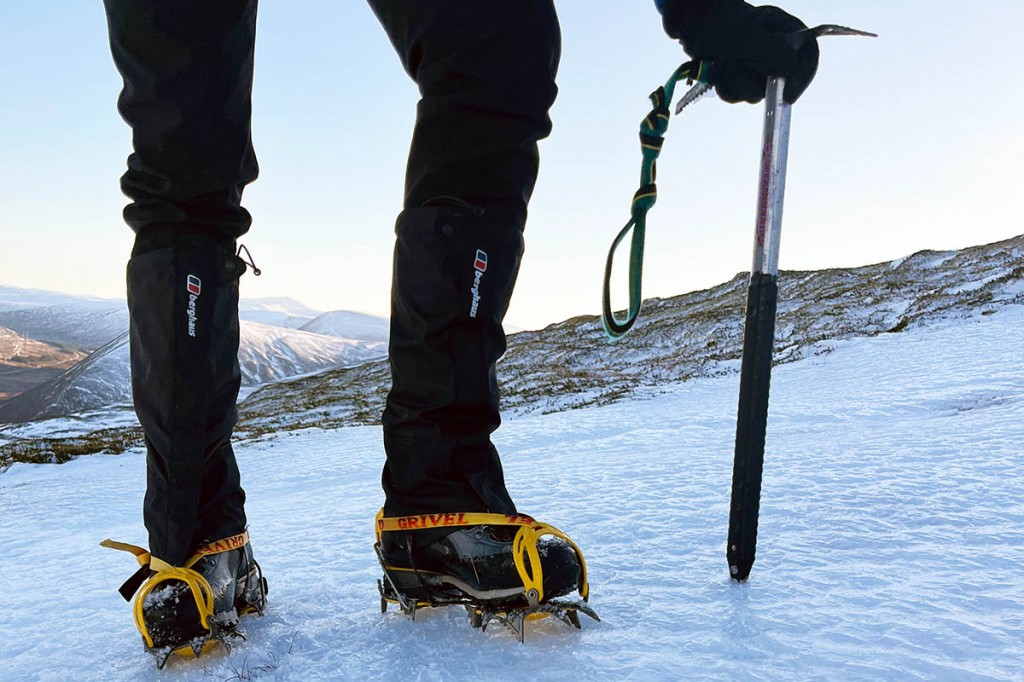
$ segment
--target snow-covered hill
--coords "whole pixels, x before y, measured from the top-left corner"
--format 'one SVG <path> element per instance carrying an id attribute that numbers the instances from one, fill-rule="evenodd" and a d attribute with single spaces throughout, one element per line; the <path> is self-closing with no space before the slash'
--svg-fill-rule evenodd
<path id="1" fill-rule="evenodd" d="M 84 351 L 91 351 L 99 348 L 127 329 L 128 314 L 126 304 L 123 300 L 89 299 L 27 289 L 23 295 L 17 294 L 21 290 L 5 287 L 0 289 L 0 327 L 4 327 L 30 338 L 40 341 L 71 346 Z"/>
<path id="2" fill-rule="evenodd" d="M 130 379 L 127 374 L 128 352 L 128 333 L 125 331 L 72 367 L 59 375 L 5 402 L 0 404 L 0 423 L 15 423 L 39 420 L 68 415 L 105 406 L 122 405 L 131 402 Z"/>
<path id="3" fill-rule="evenodd" d="M 129 556 L 97 547 L 104 537 L 145 544 L 140 508 L 146 462 L 139 450 L 117 457 L 84 457 L 62 466 L 16 464 L 0 478 L 0 570 L 5 605 L 0 610 L 0 679 L 5 680 L 306 680 L 967 680 L 1024 680 L 1024 462 L 1020 447 L 1024 408 L 1024 305 L 984 306 L 891 333 L 829 342 L 830 354 L 809 354 L 776 368 L 773 379 L 757 563 L 748 584 L 731 583 L 724 558 L 738 378 L 732 374 L 637 389 L 635 399 L 558 413 L 512 416 L 496 434 L 511 492 L 521 509 L 568 531 L 586 552 L 594 606 L 604 622 L 584 622 L 581 632 L 550 620 L 529 624 L 524 645 L 497 626 L 481 634 L 458 609 L 420 611 L 415 622 L 378 608 L 372 520 L 382 498 L 378 480 L 383 458 L 379 427 L 294 431 L 238 446 L 254 548 L 270 582 L 268 613 L 242 622 L 246 639 L 194 662 L 176 658 L 159 674 L 141 648 L 130 610 L 115 588 L 138 567 Z"/>
<path id="4" fill-rule="evenodd" d="M 639 326 L 625 341 L 609 345 L 596 317 L 586 316 L 509 337 L 509 351 L 498 366 L 505 415 L 554 412 L 646 395 L 643 389 L 683 380 L 732 374 L 738 368 L 746 278 L 740 275 L 720 286 L 667 299 L 648 299 Z M 895 333 L 979 314 L 993 314 L 1006 305 L 1024 302 L 1024 235 L 1000 242 L 952 252 L 923 252 L 891 262 L 850 269 L 782 273 L 775 361 L 782 364 L 829 352 L 843 339 Z M 240 404 L 239 434 L 244 438 L 283 430 L 377 424 L 390 381 L 386 360 L 314 373 L 311 369 L 298 379 L 276 382 L 257 390 Z M 91 436 L 82 432 L 84 422 L 77 420 L 72 440 L 41 441 L 24 435 L 25 429 L 0 428 L 0 442 L 14 441 L 0 448 L 0 467 L 13 460 L 45 461 L 102 450 L 104 442 L 129 443 L 138 435 L 105 432 Z M 247 364 L 251 372 L 294 357 L 291 350 L 264 343 Z M 16 413 L 23 419 L 32 417 L 48 400 L 42 400 Z M 0 405 L 0 422 L 13 419 L 10 405 Z M 119 378 L 123 400 L 127 400 L 127 371 Z M 55 423 L 44 427 L 66 433 L 66 424 Z M 324 320 L 353 320 L 347 315 L 327 315 Z M 382 356 L 386 347 L 382 340 L 372 347 Z"/>
<path id="5" fill-rule="evenodd" d="M 84 302 L 111 303 L 109 299 L 92 298 L 38 289 L 29 289 L 0 285 L 0 312 L 66 305 L 76 305 Z"/>
<path id="6" fill-rule="evenodd" d="M 0 326 L 0 401 L 22 392 L 59 374 L 83 359 L 86 353 L 60 345 L 35 340 Z"/>
<path id="7" fill-rule="evenodd" d="M 386 341 L 389 337 L 389 320 L 385 318 L 347 311 L 332 311 L 321 315 L 302 326 L 302 330 L 314 333 L 368 341 Z"/>
<path id="8" fill-rule="evenodd" d="M 0 423 L 15 423 L 60 417 L 84 411 L 129 404 L 131 399 L 128 338 L 127 331 L 122 333 L 67 371 L 43 384 L 0 404 Z M 386 355 L 386 344 L 359 341 L 326 336 L 243 321 L 241 325 L 239 359 L 244 386 L 252 386 L 340 366 L 357 364 Z"/>
<path id="9" fill-rule="evenodd" d="M 258 299 L 242 299 L 239 304 L 239 313 L 240 319 L 267 325 L 295 329 L 300 328 L 323 313 L 310 308 L 298 301 L 287 297 L 274 297 Z"/>
<path id="10" fill-rule="evenodd" d="M 124 301 L 87 298 L 47 291 L 0 287 L 0 424 L 48 418 L 130 403 L 126 335 L 128 316 Z M 245 387 L 379 358 L 386 353 L 387 319 L 343 311 L 322 313 L 288 297 L 241 300 L 242 340 L 240 355 Z"/>
<path id="11" fill-rule="evenodd" d="M 535 331 L 511 335 L 507 353 L 498 366 L 504 413 L 550 412 L 617 401 L 636 395 L 639 389 L 687 379 L 731 374 L 738 369 L 748 275 L 742 274 L 717 287 L 666 299 L 647 299 L 638 327 L 624 340 L 610 345 L 596 316 L 581 316 Z M 950 252 L 922 252 L 896 261 L 856 268 L 781 273 L 775 362 L 784 363 L 828 352 L 842 339 L 899 332 L 945 320 L 993 313 L 1009 303 L 1024 303 L 1024 235 L 1002 242 Z M 241 429 L 253 434 L 284 429 L 378 423 L 389 382 L 388 365 L 382 361 L 262 387 L 241 405 Z"/>
<path id="12" fill-rule="evenodd" d="M 245 385 L 254 385 L 276 381 L 301 374 L 314 373 L 333 367 L 359 364 L 368 360 L 383 357 L 386 353 L 386 344 L 379 342 L 364 342 L 356 339 L 321 335 L 299 330 L 289 330 L 279 327 L 242 322 L 241 329 L 239 360 Z"/>

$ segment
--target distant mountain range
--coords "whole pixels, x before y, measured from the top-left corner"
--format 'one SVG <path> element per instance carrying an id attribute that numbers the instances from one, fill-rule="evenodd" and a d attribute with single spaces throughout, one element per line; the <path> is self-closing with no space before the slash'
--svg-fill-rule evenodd
<path id="1" fill-rule="evenodd" d="M 0 401 L 0 423 L 18 423 L 62 416 L 131 402 L 128 364 L 127 313 L 124 301 L 80 298 L 64 294 L 0 287 Z M 240 304 L 241 338 L 239 357 L 244 386 L 252 386 L 385 356 L 389 325 L 387 319 L 343 311 L 320 313 L 290 298 L 245 300 Z M 316 332 L 299 329 L 304 326 L 315 328 Z"/>
<path id="2" fill-rule="evenodd" d="M 266 325 L 294 329 L 298 329 L 312 321 L 323 313 L 308 307 L 292 298 L 285 297 L 258 299 L 242 299 L 239 304 L 239 314 L 241 319 Z"/>
<path id="3" fill-rule="evenodd" d="M 508 352 L 497 366 L 505 414 L 554 412 L 648 395 L 659 386 L 692 378 L 736 373 L 739 366 L 747 276 L 744 272 L 716 287 L 669 298 L 645 300 L 639 324 L 627 338 L 610 344 L 595 316 L 576 317 L 540 330 L 510 335 Z M 924 251 L 894 261 L 855 268 L 781 273 L 775 363 L 785 363 L 832 351 L 844 338 L 896 333 L 912 327 L 999 313 L 1003 305 L 1024 304 L 1024 235 L 997 243 L 946 252 Z M 248 382 L 262 385 L 241 402 L 238 435 L 243 438 L 295 429 L 379 423 L 390 378 L 383 337 L 385 322 L 347 313 L 326 313 L 306 322 L 297 330 L 246 324 L 240 357 Z M 20 400 L 36 400 L 17 416 L 66 414 L 83 406 L 127 400 L 127 367 L 123 339 L 115 340 L 44 387 L 0 404 L 0 422 L 15 420 L 10 416 Z M 0 446 L 0 467 L 14 456 L 33 461 L 52 461 L 57 451 L 92 452 L 131 444 L 137 436 L 109 429 L 97 437 L 48 442 L 0 430 L 0 439 L 15 442 Z M 330 337 L 301 330 L 319 330 L 350 338 L 325 344 Z M 304 316 L 277 310 L 291 319 Z M 304 369 L 302 376 L 279 381 Z"/>
<path id="4" fill-rule="evenodd" d="M 18 295 L 18 290 L 4 286 L 0 291 L 0 326 L 32 340 L 72 347 L 83 352 L 90 352 L 104 345 L 127 328 L 127 309 L 124 301 L 101 299 L 77 298 L 73 296 L 28 290 L 22 295 Z"/>

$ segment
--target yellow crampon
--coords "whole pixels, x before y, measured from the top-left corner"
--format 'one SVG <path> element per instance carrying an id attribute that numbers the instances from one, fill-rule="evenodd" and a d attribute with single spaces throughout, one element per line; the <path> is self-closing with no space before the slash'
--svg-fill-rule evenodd
<path id="1" fill-rule="evenodd" d="M 214 613 L 213 590 L 206 578 L 192 568 L 202 557 L 242 547 L 249 542 L 248 530 L 243 533 L 208 544 L 194 554 L 180 567 L 173 566 L 154 556 L 144 548 L 107 539 L 100 543 L 102 547 L 128 552 L 134 555 L 142 568 L 120 588 L 122 596 L 129 601 L 131 592 L 135 594 L 133 610 L 135 623 L 148 649 L 153 649 L 155 644 L 144 618 L 143 606 L 147 597 L 155 588 L 168 581 L 179 581 L 185 583 L 195 600 L 200 625 L 208 637 L 213 634 L 212 620 Z M 187 656 L 198 655 L 216 644 L 216 640 L 207 639 L 197 651 L 190 643 L 182 645 L 169 652 Z"/>
<path id="2" fill-rule="evenodd" d="M 581 582 L 579 593 L 585 602 L 589 595 L 586 563 L 582 552 L 576 543 L 565 533 L 553 526 L 540 522 L 526 515 L 510 515 L 486 513 L 444 513 L 385 518 L 381 509 L 376 516 L 375 522 L 377 543 L 380 544 L 382 533 L 387 532 L 484 525 L 493 526 L 519 526 L 513 541 L 513 557 L 519 576 L 523 583 L 524 595 L 531 607 L 536 607 L 544 600 L 543 575 L 537 542 L 542 536 L 553 536 L 564 540 L 575 552 L 581 568 Z M 538 613 L 532 617 L 539 618 L 547 614 Z"/>

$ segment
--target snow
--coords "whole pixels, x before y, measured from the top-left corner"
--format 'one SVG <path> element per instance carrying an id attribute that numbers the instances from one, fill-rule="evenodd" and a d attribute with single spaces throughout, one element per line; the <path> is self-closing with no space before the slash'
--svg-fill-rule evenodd
<path id="1" fill-rule="evenodd" d="M 0 438 L 7 437 L 13 439 L 54 438 L 84 436 L 100 428 L 130 428 L 138 426 L 138 420 L 133 408 L 115 406 L 94 410 L 86 411 L 73 415 L 16 424 L 6 424 L 0 431 Z"/>
<path id="2" fill-rule="evenodd" d="M 238 446 L 254 548 L 271 584 L 267 615 L 242 621 L 247 640 L 196 661 L 173 659 L 162 673 L 142 651 L 130 611 L 115 590 L 136 568 L 131 556 L 97 547 L 103 537 L 144 544 L 140 514 L 145 468 L 141 453 L 81 458 L 63 466 L 17 464 L 0 477 L 0 583 L 0 680 L 392 679 L 396 680 L 631 679 L 1024 680 L 1024 461 L 1021 457 L 1021 424 L 1024 420 L 1023 306 L 1005 306 L 996 312 L 891 334 L 834 342 L 831 350 L 775 369 L 757 560 L 748 584 L 730 582 L 724 555 L 738 377 L 709 378 L 638 392 L 638 400 L 556 414 L 512 417 L 496 435 L 511 492 L 522 509 L 569 532 L 587 554 L 593 606 L 604 620 L 576 631 L 551 620 L 529 625 L 525 645 L 497 627 L 484 633 L 471 629 L 459 609 L 422 612 L 414 623 L 394 612 L 379 613 L 375 582 L 379 572 L 371 548 L 383 453 L 379 429 L 307 430 Z"/>
<path id="3" fill-rule="evenodd" d="M 944 293 L 955 295 L 976 291 L 984 288 L 991 283 L 998 281 L 1005 276 L 1002 272 L 986 278 L 965 282 L 955 286 L 947 287 Z"/>

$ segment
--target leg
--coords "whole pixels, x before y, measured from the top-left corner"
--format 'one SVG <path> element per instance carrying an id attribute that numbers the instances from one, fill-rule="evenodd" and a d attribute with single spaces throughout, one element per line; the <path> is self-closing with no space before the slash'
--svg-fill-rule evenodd
<path id="1" fill-rule="evenodd" d="M 514 3 L 484 3 L 468 0 L 422 3 L 397 0 L 369 0 L 422 94 L 407 171 L 405 209 L 398 220 L 393 282 L 390 354 L 393 382 L 383 419 L 387 463 L 383 475 L 386 516 L 445 511 L 515 512 L 490 435 L 500 424 L 495 364 L 505 350 L 503 323 L 523 250 L 522 231 L 538 168 L 537 142 L 551 131 L 548 109 L 554 101 L 559 42 L 557 18 L 550 0 L 532 0 Z M 421 533 L 417 542 L 430 542 L 431 533 Z"/>
<path id="2" fill-rule="evenodd" d="M 426 3 L 397 0 L 370 0 L 422 94 L 407 174 L 405 209 L 397 221 L 389 355 L 394 379 L 383 417 L 386 460 L 383 481 L 387 501 L 378 524 L 378 555 L 385 575 L 379 586 L 384 606 L 390 600 L 412 615 L 420 604 L 465 604 L 479 627 L 496 617 L 520 629 L 527 613 L 548 612 L 574 624 L 578 606 L 550 602 L 575 590 L 585 599 L 589 592 L 582 553 L 563 533 L 526 517 L 508 518 L 517 511 L 505 486 L 501 464 L 489 436 L 500 424 L 495 364 L 506 349 L 502 322 L 513 290 L 523 249 L 522 233 L 538 167 L 537 142 L 550 132 L 548 110 L 554 99 L 559 46 L 558 22 L 550 0 L 497 3 L 451 0 Z M 489 512 L 493 515 L 433 514 L 424 519 L 431 530 L 411 530 L 410 521 L 392 517 L 435 512 Z"/>
<path id="3" fill-rule="evenodd" d="M 525 220 L 526 208 L 536 181 L 539 159 L 537 143 L 551 132 L 548 111 L 556 96 L 555 78 L 560 54 L 560 32 L 551 0 L 526 0 L 512 4 L 475 2 L 466 0 L 420 3 L 404 0 L 368 0 L 395 46 L 404 67 L 419 87 L 421 96 L 407 170 L 405 208 L 418 208 L 440 198 L 453 197 L 481 206 L 501 205 L 510 209 L 520 226 Z"/>
<path id="4" fill-rule="evenodd" d="M 121 181 L 122 190 L 132 201 L 123 212 L 126 221 L 138 235 L 135 252 L 173 245 L 173 233 L 189 232 L 206 236 L 231 249 L 234 239 L 247 231 L 252 220 L 240 203 L 243 187 L 257 178 L 258 169 L 250 135 L 251 95 L 256 13 L 256 0 L 223 0 L 213 3 L 202 0 L 178 0 L 172 3 L 141 0 L 105 0 L 113 59 L 125 82 L 117 104 L 119 112 L 132 129 L 134 153 L 128 157 L 128 169 Z"/>
<path id="5" fill-rule="evenodd" d="M 123 214 L 137 235 L 127 277 L 130 318 L 132 383 L 136 410 L 146 437 L 148 470 L 144 514 L 153 556 L 171 565 L 180 565 L 199 545 L 244 531 L 244 497 L 229 440 L 236 418 L 234 405 L 240 381 L 238 362 L 238 280 L 245 266 L 234 254 L 235 239 L 246 232 L 252 219 L 240 205 L 242 188 L 258 174 L 250 136 L 251 91 L 256 0 L 149 2 L 142 0 L 105 0 L 112 54 L 125 83 L 117 107 L 133 131 L 133 149 L 121 189 L 132 201 Z"/>

